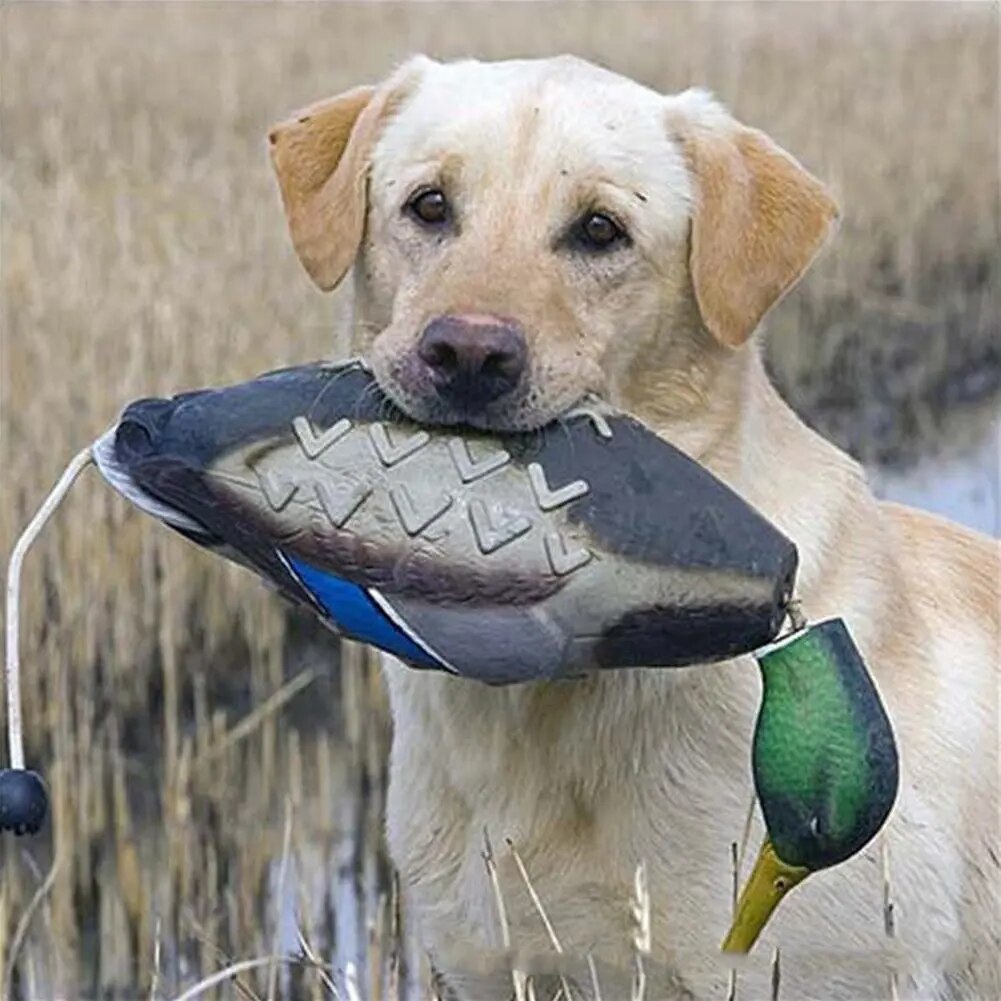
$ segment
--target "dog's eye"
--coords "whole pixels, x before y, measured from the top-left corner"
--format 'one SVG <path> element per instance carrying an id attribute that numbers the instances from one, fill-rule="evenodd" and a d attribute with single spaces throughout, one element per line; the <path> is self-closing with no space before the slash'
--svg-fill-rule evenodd
<path id="1" fill-rule="evenodd" d="M 420 222 L 428 226 L 440 226 L 449 220 L 449 204 L 443 192 L 439 189 L 425 189 L 418 192 L 407 202 L 406 209 L 411 215 Z"/>
<path id="2" fill-rule="evenodd" d="M 577 241 L 585 248 L 591 250 L 606 250 L 619 243 L 628 240 L 628 235 L 620 225 L 607 214 L 600 212 L 592 212 L 581 218 L 576 227 L 576 233 Z"/>

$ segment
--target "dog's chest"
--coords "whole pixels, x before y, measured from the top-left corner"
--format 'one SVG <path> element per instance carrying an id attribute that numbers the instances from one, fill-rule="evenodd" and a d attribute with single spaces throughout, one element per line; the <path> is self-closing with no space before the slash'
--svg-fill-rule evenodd
<path id="1" fill-rule="evenodd" d="M 531 891 L 537 895 L 563 947 L 583 954 L 593 950 L 613 964 L 630 963 L 635 935 L 636 871 L 642 864 L 647 874 L 656 944 L 699 945 L 707 954 L 725 930 L 731 890 L 730 842 L 739 838 L 751 799 L 748 749 L 756 702 L 756 678 L 746 663 L 717 666 L 712 687 L 665 672 L 631 672 L 561 685 L 492 690 L 447 678 L 421 677 L 395 665 L 388 668 L 396 725 L 388 822 L 391 846 L 425 937 L 445 967 L 450 953 L 468 957 L 471 939 L 483 947 L 501 947 L 498 888 L 509 923 L 513 948 L 531 955 L 551 952 L 551 941 Z M 492 884 L 484 858 L 488 840 L 497 867 L 497 888 Z"/>
<path id="2" fill-rule="evenodd" d="M 732 883 L 731 844 L 740 842 L 752 797 L 749 745 L 758 698 L 757 677 L 746 663 L 736 661 L 673 683 L 672 672 L 622 672 L 593 681 L 541 688 L 491 689 L 391 666 L 387 669 L 396 722 L 388 816 L 390 843 L 422 940 L 455 983 L 474 977 L 460 997 L 504 1001 L 510 996 L 510 956 L 503 952 L 498 897 L 483 859 L 489 837 L 514 954 L 525 963 L 553 952 L 550 936 L 506 838 L 510 840 L 564 950 L 602 960 L 605 977 L 633 969 L 635 872 L 645 865 L 651 917 L 652 953 L 645 962 L 660 997 L 726 997 L 726 977 L 717 951 L 730 919 Z M 835 870 L 817 876 L 789 899 L 752 957 L 752 970 L 741 979 L 744 996 L 767 996 L 771 950 L 781 943 L 790 996 L 807 996 L 820 976 L 834 999 L 886 997 L 888 957 L 883 914 L 880 841 Z M 900 997 L 929 996 L 934 974 L 918 968 L 929 943 L 954 941 L 958 931 L 954 904 L 961 867 L 929 796 L 906 783 L 889 829 L 899 942 L 906 941 L 918 966 L 900 982 Z M 756 817 L 747 840 L 747 852 L 755 852 L 763 831 Z"/>

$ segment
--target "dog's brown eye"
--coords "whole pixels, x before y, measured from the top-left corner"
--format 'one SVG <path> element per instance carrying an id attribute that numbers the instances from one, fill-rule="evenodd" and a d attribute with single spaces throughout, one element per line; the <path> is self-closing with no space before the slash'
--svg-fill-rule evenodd
<path id="1" fill-rule="evenodd" d="M 589 249 L 604 250 L 623 240 L 627 239 L 627 235 L 621 227 L 610 217 L 604 213 L 596 212 L 584 216 L 579 223 L 578 234 L 580 242 Z"/>
<path id="2" fill-rule="evenodd" d="M 422 223 L 431 226 L 440 225 L 447 221 L 449 213 L 448 201 L 442 191 L 438 189 L 425 189 L 413 197 L 408 203 L 407 207 L 411 214 Z"/>

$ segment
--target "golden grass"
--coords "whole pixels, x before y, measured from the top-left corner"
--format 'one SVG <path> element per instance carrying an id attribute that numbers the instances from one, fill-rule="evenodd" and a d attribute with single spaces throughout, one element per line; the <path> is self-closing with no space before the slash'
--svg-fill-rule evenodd
<path id="1" fill-rule="evenodd" d="M 712 87 L 745 120 L 763 127 L 833 185 L 846 209 L 841 234 L 807 281 L 774 315 L 769 358 L 781 384 L 811 419 L 865 456 L 897 458 L 947 428 L 954 403 L 994 397 L 1001 360 L 997 340 L 997 7 L 984 4 L 586 4 L 510 5 L 6 4 L 0 10 L 2 93 L 2 289 L 0 550 L 6 552 L 62 466 L 134 397 L 247 377 L 271 367 L 335 353 L 345 300 L 315 295 L 292 256 L 265 158 L 267 124 L 319 96 L 378 76 L 411 51 L 489 57 L 575 51 L 667 91 L 698 83 Z M 0 896 L 0 970 L 6 969 L 18 921 L 53 858 L 59 865 L 26 933 L 14 976 L 20 996 L 94 997 L 172 995 L 228 963 L 271 953 L 280 916 L 279 948 L 298 952 L 290 927 L 294 908 L 309 952 L 342 967 L 354 935 L 378 945 L 355 977 L 366 997 L 396 994 L 389 956 L 404 947 L 396 978 L 418 982 L 417 957 L 392 913 L 380 836 L 387 726 L 378 678 L 354 651 L 334 673 L 335 644 L 285 612 L 253 581 L 150 524 L 92 477 L 76 489 L 29 559 L 25 584 L 24 659 L 29 759 L 45 769 L 56 809 L 50 836 L 24 845 L 4 839 Z M 284 997 L 329 996 L 316 970 L 264 967 L 219 996 L 265 997 L 269 976 Z M 293 806 L 285 907 L 274 902 L 287 800 Z M 284 704 L 278 692 L 303 669 L 316 673 L 304 691 Z"/>

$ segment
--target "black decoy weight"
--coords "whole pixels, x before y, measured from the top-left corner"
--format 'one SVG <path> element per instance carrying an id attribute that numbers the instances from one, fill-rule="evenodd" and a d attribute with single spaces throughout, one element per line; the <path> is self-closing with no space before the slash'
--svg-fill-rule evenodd
<path id="1" fill-rule="evenodd" d="M 48 810 L 48 798 L 45 786 L 40 776 L 34 771 L 22 769 L 0 769 L 0 830 L 11 831 L 18 835 L 37 833 L 41 828 Z"/>

